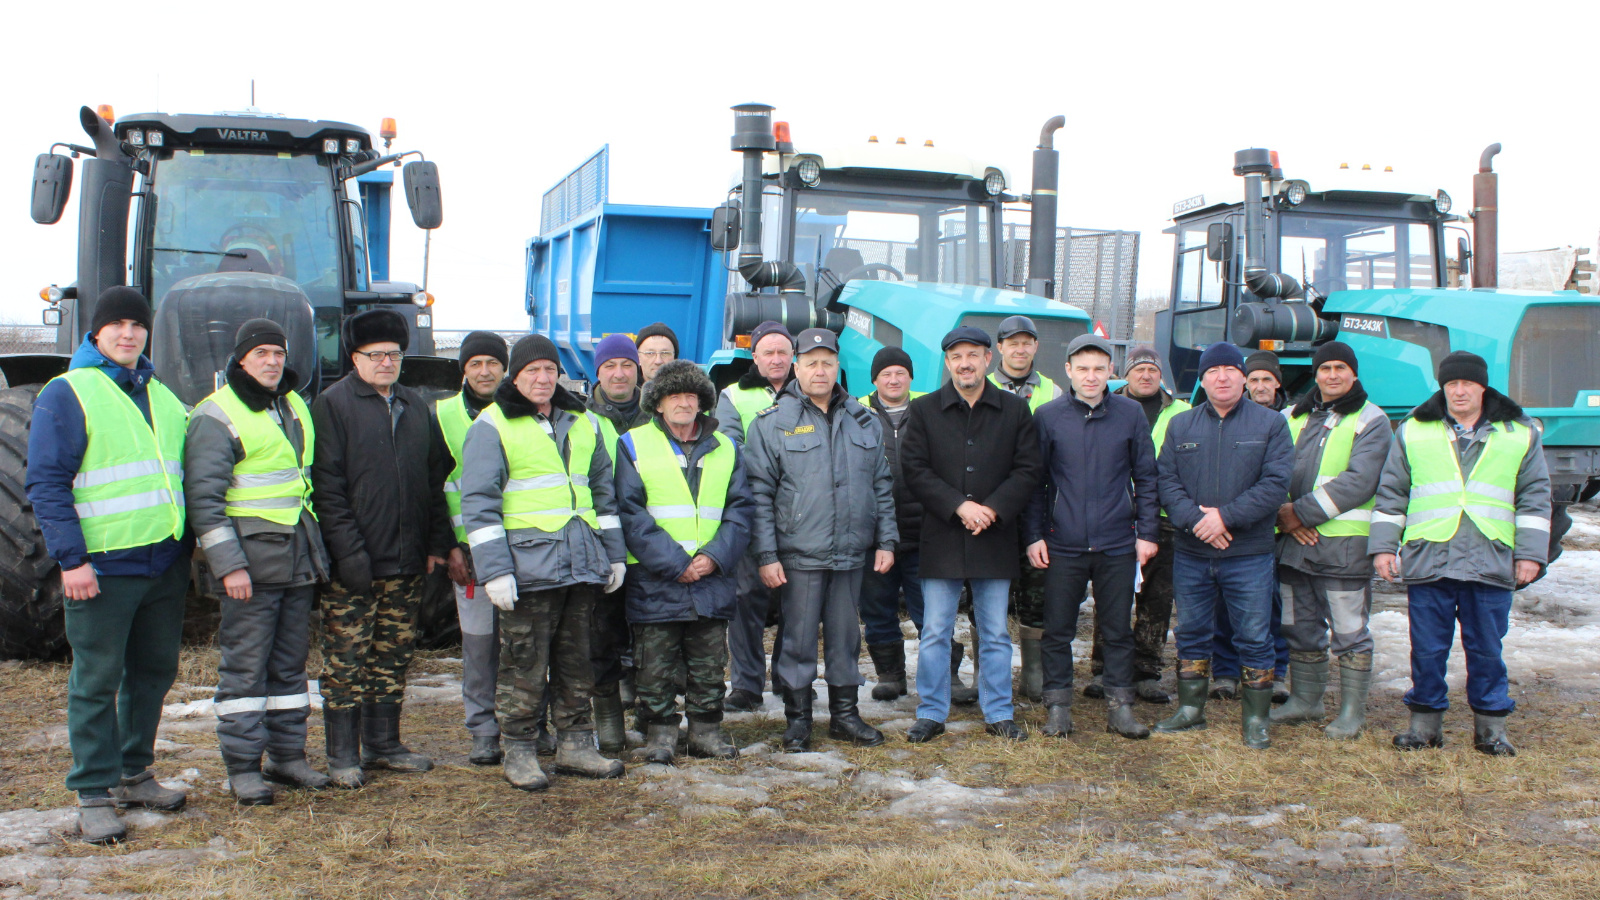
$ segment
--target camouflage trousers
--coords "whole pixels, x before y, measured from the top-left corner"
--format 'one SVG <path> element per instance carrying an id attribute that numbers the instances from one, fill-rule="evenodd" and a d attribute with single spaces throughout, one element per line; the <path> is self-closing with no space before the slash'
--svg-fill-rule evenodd
<path id="1" fill-rule="evenodd" d="M 496 689 L 496 706 L 502 734 L 509 740 L 533 740 L 545 703 L 549 702 L 551 722 L 557 732 L 592 731 L 590 704 L 595 675 L 591 659 L 591 621 L 599 587 L 588 583 L 546 590 L 521 592 L 512 611 L 499 612 L 501 644 L 500 666 Z"/>
<path id="2" fill-rule="evenodd" d="M 684 685 L 685 709 L 692 722 L 720 722 L 723 714 L 724 684 L 728 663 L 727 620 L 699 617 L 693 621 L 639 624 L 634 625 L 634 641 L 637 664 L 636 689 L 643 720 L 646 724 L 667 724 L 675 726 L 681 721 L 676 709 L 676 695 L 680 684 Z"/>
<path id="3" fill-rule="evenodd" d="M 336 581 L 321 593 L 324 666 L 319 688 L 327 708 L 353 708 L 364 702 L 399 703 L 403 700 L 407 671 L 415 649 L 417 618 L 423 591 L 423 576 L 412 575 L 375 578 L 370 593 L 351 593 Z"/>
<path id="4" fill-rule="evenodd" d="M 1010 611 L 1020 628 L 1044 629 L 1044 587 L 1046 570 L 1034 568 L 1028 561 L 1024 550 L 1020 564 L 1021 572 L 1020 577 L 1011 581 L 1010 592 Z"/>

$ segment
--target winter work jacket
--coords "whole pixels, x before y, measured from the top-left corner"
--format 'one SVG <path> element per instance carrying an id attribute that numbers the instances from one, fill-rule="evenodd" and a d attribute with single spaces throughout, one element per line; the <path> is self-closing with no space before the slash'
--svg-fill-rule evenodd
<path id="1" fill-rule="evenodd" d="M 1158 477 L 1161 502 L 1176 530 L 1175 548 L 1192 555 L 1217 559 L 1273 552 L 1276 512 L 1287 496 L 1294 450 L 1283 415 L 1242 397 L 1226 417 L 1219 417 L 1209 400 L 1173 417 L 1158 455 Z M 1220 550 L 1194 536 L 1192 529 L 1203 517 L 1201 506 L 1217 508 L 1232 538 L 1227 549 Z"/>
<path id="2" fill-rule="evenodd" d="M 392 386 L 393 405 L 353 371 L 319 395 L 311 408 L 314 427 L 313 502 L 327 551 L 335 562 L 366 556 L 373 577 L 425 574 L 427 556 L 445 557 L 455 543 L 443 488 L 453 461 L 439 427 L 425 400 L 417 391 L 397 383 Z"/>
<path id="3" fill-rule="evenodd" d="M 35 401 L 29 437 L 26 489 L 50 556 L 66 571 L 90 562 L 97 574 L 107 576 L 156 577 L 193 551 L 186 528 L 183 536 L 166 536 L 142 546 L 90 553 L 79 516 L 73 486 L 83 464 L 90 440 L 84 408 L 71 384 L 59 377 L 46 384 Z M 153 364 L 142 355 L 133 369 L 125 368 L 101 354 L 90 336 L 86 336 L 69 363 L 69 371 L 96 367 L 129 397 L 149 428 L 151 420 L 149 390 L 154 378 Z M 181 487 L 182 473 L 177 471 L 174 483 Z"/>
<path id="4" fill-rule="evenodd" d="M 1020 575 L 1020 524 L 1043 472 L 1033 418 L 1024 401 L 986 381 L 976 403 L 969 406 L 951 383 L 911 403 L 901 435 L 901 466 L 911 492 L 923 505 L 920 552 L 920 577 L 951 579 L 974 578 L 1014 579 Z M 955 513 L 958 507 L 969 499 L 996 511 L 996 522 L 976 536 L 969 533 Z"/>
<path id="5" fill-rule="evenodd" d="M 1133 550 L 1136 538 L 1154 542 L 1160 537 L 1155 452 L 1144 411 L 1136 401 L 1113 395 L 1103 396 L 1100 403 L 1092 407 L 1070 393 L 1041 407 L 1033 417 L 1045 474 L 1034 493 L 1023 528 L 1025 546 L 1044 539 L 1051 554 L 1126 553 Z"/>
<path id="6" fill-rule="evenodd" d="M 630 555 L 637 560 L 629 566 L 625 594 L 627 618 L 630 624 L 691 621 L 698 617 L 731 619 L 737 605 L 735 567 L 749 545 L 753 508 L 740 447 L 717 431 L 717 420 L 706 415 L 697 419 L 698 434 L 692 441 L 682 442 L 673 437 L 659 417 L 632 430 L 620 440 L 616 464 L 616 491 L 623 531 Z M 637 460 L 641 452 L 641 435 L 652 430 L 664 436 L 679 461 L 677 468 L 696 509 L 720 509 L 714 536 L 691 552 L 661 526 L 657 517 L 677 512 L 661 509 L 674 503 L 665 490 L 652 491 L 641 475 Z M 733 460 L 726 490 L 721 497 L 712 496 L 703 476 L 708 456 L 715 452 L 725 453 Z M 711 574 L 687 585 L 677 581 L 696 554 L 708 556 L 716 565 Z"/>
<path id="7" fill-rule="evenodd" d="M 602 585 L 609 579 L 611 563 L 624 563 L 626 552 L 615 502 L 611 458 L 603 446 L 598 420 L 566 388 L 556 387 L 548 420 L 507 379 L 496 392 L 496 404 L 482 413 L 469 428 L 463 450 L 462 513 L 477 576 L 482 583 L 511 571 L 522 592 L 553 589 L 578 584 Z M 507 497 L 519 491 L 540 491 L 558 487 L 568 515 L 550 514 L 548 507 L 525 518 L 562 521 L 552 528 L 508 524 Z M 553 441 L 556 452 L 544 457 L 538 440 Z M 539 460 L 559 457 L 561 465 L 540 466 Z M 504 436 L 496 423 L 505 422 L 513 434 Z M 513 467 L 521 484 L 510 484 Z"/>
<path id="8" fill-rule="evenodd" d="M 777 405 L 758 415 L 749 432 L 745 459 L 755 505 L 752 544 L 761 566 L 777 562 L 799 570 L 847 570 L 863 567 L 871 549 L 894 551 L 898 537 L 891 476 L 878 420 L 837 384 L 825 414 L 791 382 L 780 395 Z"/>
<path id="9" fill-rule="evenodd" d="M 286 368 L 278 390 L 269 392 L 233 361 L 227 371 L 227 386 L 202 401 L 191 413 L 185 449 L 184 484 L 189 522 L 205 555 L 213 583 L 205 586 L 212 595 L 222 596 L 221 578 L 245 568 L 254 586 L 267 589 L 301 586 L 329 579 L 329 563 L 307 495 L 296 510 L 273 508 L 265 510 L 281 520 L 293 512 L 293 522 L 276 521 L 229 504 L 228 493 L 248 489 L 252 474 L 238 472 L 252 458 L 293 456 L 292 467 L 304 470 L 310 414 L 293 390 L 299 379 L 294 371 Z M 291 490 L 310 491 L 305 477 L 254 491 L 286 496 Z M 237 420 L 231 412 L 242 406 L 245 413 Z"/>
<path id="10" fill-rule="evenodd" d="M 747 439 L 747 435 L 756 415 L 762 411 L 775 405 L 779 391 L 774 391 L 767 380 L 752 367 L 734 383 L 723 389 L 719 394 L 714 416 L 718 422 L 718 430 L 742 446 Z M 792 368 L 784 387 L 793 381 Z"/>
<path id="11" fill-rule="evenodd" d="M 1035 369 L 1020 382 L 1012 383 L 1008 376 L 1004 376 L 1002 370 L 998 369 L 987 377 L 989 381 L 1001 390 L 1019 397 L 1025 401 L 1030 412 L 1036 412 L 1046 403 L 1059 398 L 1063 395 L 1062 389 L 1052 380 L 1044 376 Z"/>
<path id="12" fill-rule="evenodd" d="M 1396 429 L 1379 484 L 1368 546 L 1369 553 L 1399 553 L 1403 582 L 1413 584 L 1449 579 L 1515 589 L 1514 560 L 1530 560 L 1543 566 L 1548 559 L 1551 509 L 1550 481 L 1539 432 L 1515 402 L 1492 388 L 1485 391 L 1482 415 L 1471 433 L 1457 436 L 1441 390 L 1420 406 Z M 1468 514 L 1461 514 L 1454 533 L 1444 540 L 1416 539 L 1403 541 L 1413 500 L 1412 460 L 1407 457 L 1413 429 L 1422 424 L 1444 427 L 1455 453 L 1458 471 L 1468 483 L 1485 475 L 1474 471 L 1492 435 L 1526 444 L 1514 478 L 1475 489 L 1512 501 L 1511 522 L 1515 537 L 1509 544 L 1489 539 Z"/>
<path id="13" fill-rule="evenodd" d="M 1392 439 L 1386 413 L 1370 401 L 1358 380 L 1346 395 L 1330 403 L 1320 402 L 1320 389 L 1315 388 L 1286 414 L 1292 434 L 1298 429 L 1289 492 L 1295 514 L 1304 525 L 1319 531 L 1317 543 L 1307 547 L 1286 533 L 1278 538 L 1279 564 L 1310 574 L 1349 578 L 1371 577 L 1373 569 L 1367 547 L 1372 504 Z"/>
<path id="14" fill-rule="evenodd" d="M 895 425 L 877 394 L 874 392 L 861 400 L 862 404 L 878 416 L 884 441 L 885 454 L 894 484 L 893 494 L 895 503 L 899 550 L 916 552 L 919 543 L 923 510 L 922 504 L 911 492 L 903 473 L 900 448 L 901 440 L 909 410 L 903 411 L 899 426 Z M 923 394 L 911 391 L 909 399 L 915 399 Z"/>
<path id="15" fill-rule="evenodd" d="M 597 386 L 595 391 L 587 400 L 586 407 L 597 419 L 601 427 L 602 440 L 607 453 L 613 453 L 616 439 L 630 430 L 651 421 L 651 415 L 643 410 L 639 402 L 642 389 L 636 388 L 633 396 L 634 402 L 631 415 L 624 408 L 611 403 Z"/>

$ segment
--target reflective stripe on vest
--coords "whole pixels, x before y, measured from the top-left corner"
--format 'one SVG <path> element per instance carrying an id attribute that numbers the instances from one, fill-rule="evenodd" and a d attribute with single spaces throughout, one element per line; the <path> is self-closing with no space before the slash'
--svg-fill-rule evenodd
<path id="1" fill-rule="evenodd" d="M 1354 415 L 1327 414 L 1323 421 L 1323 448 L 1312 497 L 1329 519 L 1317 526 L 1315 530 L 1327 537 L 1369 536 L 1375 494 L 1357 508 L 1340 512 L 1323 486 L 1347 470 L 1355 438 L 1367 429 L 1388 419 L 1382 409 L 1369 401 Z M 1309 413 L 1287 418 L 1292 443 L 1297 445 L 1303 428 L 1309 420 Z"/>
<path id="2" fill-rule="evenodd" d="M 502 527 L 507 531 L 531 528 L 550 533 L 559 532 L 575 514 L 593 528 L 600 529 L 589 486 L 588 469 L 599 435 L 597 418 L 585 410 L 567 431 L 568 458 L 564 461 L 553 437 L 531 416 L 507 418 L 497 403 L 480 412 L 479 421 L 486 421 L 497 430 L 507 463 L 508 479 L 502 494 Z M 575 462 L 582 471 L 576 474 L 571 470 Z"/>
<path id="3" fill-rule="evenodd" d="M 756 416 L 776 403 L 775 393 L 769 387 L 745 388 L 731 386 L 725 389 L 740 417 L 742 432 L 748 436 L 749 429 Z"/>
<path id="4" fill-rule="evenodd" d="M 1034 387 L 1027 401 L 1030 412 L 1037 412 L 1038 408 L 1059 396 L 1059 390 L 1053 381 L 1047 377 L 1039 374 L 1040 384 Z M 999 381 L 998 371 L 989 375 L 989 379 L 997 388 L 1015 394 Z"/>
<path id="5" fill-rule="evenodd" d="M 268 412 L 251 410 L 238 397 L 231 386 L 225 386 L 205 399 L 195 410 L 195 415 L 209 415 L 224 422 L 239 441 L 246 456 L 234 465 L 232 481 L 225 495 L 225 515 L 238 517 L 253 516 L 284 525 L 292 525 L 299 521 L 302 508 L 311 511 L 310 469 L 314 455 L 314 430 L 308 410 L 300 396 L 292 391 L 285 395 L 290 413 L 301 426 L 304 451 L 299 457 L 283 429 Z"/>
<path id="6" fill-rule="evenodd" d="M 461 512 L 461 478 L 463 470 L 463 449 L 466 433 L 472 422 L 472 418 L 466 407 L 461 393 L 442 399 L 435 402 L 435 414 L 445 441 L 454 461 L 454 466 L 449 475 L 444 486 L 445 497 L 454 532 L 459 543 L 467 540 Z"/>
<path id="7" fill-rule="evenodd" d="M 145 388 L 152 418 L 149 423 L 126 391 L 97 367 L 81 367 L 60 376 L 74 392 L 84 415 L 87 447 L 73 484 L 74 503 L 88 552 L 101 553 L 149 545 L 168 539 L 181 539 L 186 525 L 182 459 L 188 414 L 179 400 L 154 378 Z"/>
<path id="8" fill-rule="evenodd" d="M 697 461 L 700 472 L 698 499 L 690 493 L 685 470 L 687 460 L 659 426 L 652 425 L 629 431 L 621 440 L 631 451 L 645 491 L 647 511 L 657 524 L 691 556 L 713 539 L 720 525 L 735 462 L 735 450 L 725 435 L 714 432 L 710 435 L 717 445 Z M 630 551 L 628 559 L 629 564 L 639 562 Z"/>
<path id="9" fill-rule="evenodd" d="M 1515 486 L 1522 461 L 1531 442 L 1531 431 L 1512 422 L 1493 427 L 1469 478 L 1463 478 L 1451 428 L 1442 422 L 1424 422 L 1412 419 L 1402 425 L 1412 482 L 1403 540 L 1448 541 L 1456 534 L 1462 511 L 1486 538 L 1514 548 L 1516 527 Z"/>

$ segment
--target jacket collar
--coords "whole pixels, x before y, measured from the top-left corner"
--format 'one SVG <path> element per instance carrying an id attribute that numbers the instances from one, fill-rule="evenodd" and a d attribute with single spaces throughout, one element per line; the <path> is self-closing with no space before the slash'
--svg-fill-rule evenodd
<path id="1" fill-rule="evenodd" d="M 502 381 L 495 394 L 495 401 L 507 418 L 516 418 L 534 415 L 538 408 L 518 390 L 513 380 L 508 378 Z M 584 413 L 584 405 L 579 399 L 564 387 L 557 383 L 551 402 L 552 411 L 561 410 L 579 414 Z"/>
<path id="2" fill-rule="evenodd" d="M 69 369 L 86 368 L 99 368 L 126 392 L 133 394 L 141 393 L 154 377 L 153 365 L 147 356 L 141 355 L 132 370 L 115 362 L 101 352 L 90 335 L 85 335 L 83 342 L 74 353 L 69 363 Z"/>
<path id="3" fill-rule="evenodd" d="M 244 371 L 238 360 L 231 360 L 225 374 L 227 382 L 235 394 L 246 407 L 255 412 L 263 412 L 294 389 L 298 384 L 298 376 L 293 369 L 286 366 L 277 390 L 269 390 Z"/>
<path id="4" fill-rule="evenodd" d="M 1325 409 L 1342 417 L 1358 412 L 1366 403 L 1368 396 L 1358 378 L 1346 394 L 1330 404 L 1324 404 L 1321 399 L 1320 387 L 1315 387 L 1297 402 L 1291 412 L 1291 416 L 1299 417 L 1314 410 Z"/>
<path id="5" fill-rule="evenodd" d="M 1003 392 L 992 380 L 986 377 L 982 381 L 983 389 L 975 405 L 987 405 L 997 408 L 1001 408 L 1001 402 L 998 396 Z M 939 390 L 938 396 L 941 408 L 947 409 L 954 405 L 959 404 L 965 405 L 965 401 L 959 392 L 954 386 L 953 381 L 946 381 Z"/>
<path id="6" fill-rule="evenodd" d="M 770 388 L 770 382 L 762 376 L 753 365 L 735 382 L 740 389 Z M 782 390 L 795 380 L 792 364 L 789 369 L 783 387 L 776 393 L 782 393 Z"/>
<path id="7" fill-rule="evenodd" d="M 1518 404 L 1494 388 L 1485 388 L 1481 421 L 1496 423 L 1518 420 L 1524 416 L 1524 411 Z M 1443 421 L 1448 418 L 1448 407 L 1441 389 L 1426 401 L 1411 412 L 1412 417 L 1424 422 Z"/>
<path id="8" fill-rule="evenodd" d="M 1169 406 L 1174 402 L 1174 396 L 1163 387 L 1159 387 L 1155 396 L 1159 397 L 1161 401 L 1161 408 L 1164 409 Z M 1138 398 L 1134 397 L 1129 393 L 1127 384 L 1124 385 L 1111 393 L 1142 403 L 1146 398 Z"/>

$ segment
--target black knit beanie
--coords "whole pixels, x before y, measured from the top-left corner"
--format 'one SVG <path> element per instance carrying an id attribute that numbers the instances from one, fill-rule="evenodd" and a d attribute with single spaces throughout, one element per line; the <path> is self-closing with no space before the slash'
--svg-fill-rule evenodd
<path id="1" fill-rule="evenodd" d="M 255 318 L 247 321 L 241 325 L 236 334 L 236 343 L 233 353 L 233 358 L 241 360 L 256 347 L 264 345 L 281 347 L 287 350 L 288 343 L 283 328 L 271 320 L 264 318 Z"/>
<path id="2" fill-rule="evenodd" d="M 518 340 L 511 353 L 507 377 L 514 380 L 521 371 L 535 361 L 546 360 L 555 363 L 560 371 L 560 361 L 556 346 L 549 338 L 539 334 L 530 334 Z"/>
<path id="3" fill-rule="evenodd" d="M 875 382 L 877 377 L 884 368 L 897 365 L 904 367 L 909 375 L 914 375 L 913 364 L 910 355 L 900 347 L 885 346 L 875 354 L 871 364 L 869 380 Z"/>
<path id="4" fill-rule="evenodd" d="M 120 285 L 107 288 L 97 299 L 91 321 L 90 335 L 97 335 L 105 325 L 124 320 L 133 320 L 149 330 L 152 322 L 152 312 L 150 304 L 140 292 L 130 287 Z"/>
<path id="5" fill-rule="evenodd" d="M 1279 359 L 1276 354 L 1271 351 L 1262 350 L 1251 354 L 1246 359 L 1244 369 L 1246 375 L 1256 371 L 1266 371 L 1273 375 L 1280 384 L 1284 381 Z"/>
<path id="6" fill-rule="evenodd" d="M 476 356 L 488 356 L 500 362 L 504 368 L 509 364 L 507 344 L 503 337 L 491 331 L 478 330 L 470 333 L 463 339 L 458 352 L 458 359 L 464 365 Z"/>
<path id="7" fill-rule="evenodd" d="M 1488 364 L 1482 356 L 1465 351 L 1455 351 L 1446 356 L 1439 364 L 1438 373 L 1438 382 L 1441 387 L 1452 381 L 1463 380 L 1474 382 L 1486 388 L 1488 387 Z"/>
<path id="8" fill-rule="evenodd" d="M 635 347 L 641 345 L 644 340 L 653 336 L 662 336 L 667 338 L 672 344 L 675 358 L 680 352 L 680 347 L 678 339 L 672 328 L 661 322 L 657 322 L 646 326 L 639 331 L 635 338 Z"/>
<path id="9" fill-rule="evenodd" d="M 1355 352 L 1349 345 L 1339 341 L 1332 341 L 1319 346 L 1313 357 L 1313 373 L 1325 362 L 1338 361 L 1343 362 L 1351 369 L 1353 374 L 1359 375 L 1358 362 Z"/>

